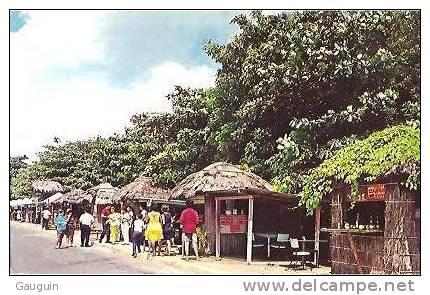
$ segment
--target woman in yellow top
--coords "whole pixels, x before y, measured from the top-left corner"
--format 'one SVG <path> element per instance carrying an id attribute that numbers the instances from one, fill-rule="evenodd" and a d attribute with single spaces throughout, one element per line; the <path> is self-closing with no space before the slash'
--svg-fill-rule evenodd
<path id="1" fill-rule="evenodd" d="M 155 257 L 156 253 L 155 247 L 158 242 L 158 255 L 160 255 L 161 247 L 160 242 L 163 238 L 163 234 L 161 222 L 161 218 L 160 213 L 156 211 L 155 205 L 152 205 L 149 213 L 148 213 L 146 217 L 146 221 L 148 224 L 145 233 L 146 239 L 147 239 L 149 243 L 150 250 L 149 252 L 153 254 Z"/>
<path id="2" fill-rule="evenodd" d="M 114 207 L 111 207 L 111 213 L 108 218 L 108 222 L 110 226 L 110 240 L 112 244 L 117 244 L 115 243 L 119 241 L 120 234 L 119 230 L 120 224 L 120 214 L 116 212 Z"/>

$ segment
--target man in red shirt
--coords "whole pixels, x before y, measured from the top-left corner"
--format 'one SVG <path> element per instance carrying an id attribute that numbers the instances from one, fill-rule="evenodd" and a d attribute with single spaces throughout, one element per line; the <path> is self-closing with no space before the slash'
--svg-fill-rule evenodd
<path id="1" fill-rule="evenodd" d="M 193 206 L 193 201 L 189 199 L 186 202 L 186 208 L 181 214 L 179 221 L 182 226 L 182 245 L 185 249 L 186 258 L 188 261 L 189 251 L 189 242 L 192 241 L 193 249 L 197 260 L 199 260 L 198 251 L 197 240 L 196 227 L 199 221 L 198 215 L 196 211 L 192 208 Z"/>

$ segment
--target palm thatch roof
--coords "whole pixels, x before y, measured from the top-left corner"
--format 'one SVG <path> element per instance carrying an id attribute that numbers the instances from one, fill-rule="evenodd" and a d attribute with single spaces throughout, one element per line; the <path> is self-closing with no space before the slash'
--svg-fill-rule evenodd
<path id="1" fill-rule="evenodd" d="M 43 203 L 50 204 L 56 204 L 61 203 L 65 200 L 64 195 L 64 194 L 59 192 L 51 196 L 45 200 L 44 199 Z"/>
<path id="2" fill-rule="evenodd" d="M 32 183 L 31 187 L 33 191 L 33 192 L 45 194 L 54 194 L 58 192 L 62 192 L 64 191 L 64 187 L 58 182 L 50 180 L 37 180 Z"/>
<path id="3" fill-rule="evenodd" d="M 169 196 L 170 191 L 163 187 L 156 184 L 154 180 L 151 177 L 141 176 L 135 180 L 117 191 L 112 198 L 113 202 L 130 201 L 142 201 L 152 199 L 167 200 Z"/>
<path id="4" fill-rule="evenodd" d="M 113 202 L 112 196 L 118 191 L 118 188 L 113 187 L 110 183 L 102 183 L 89 189 L 88 190 L 87 192 L 92 195 L 95 199 L 95 204 L 97 205 L 108 204 L 112 204 Z"/>
<path id="5" fill-rule="evenodd" d="M 178 184 L 172 191 L 170 198 L 189 198 L 194 196 L 199 193 L 219 191 L 230 190 L 228 189 L 250 188 L 272 190 L 271 185 L 265 180 L 253 173 L 242 170 L 229 163 L 223 162 L 216 162 L 199 171 L 188 176 L 180 182 Z"/>
<path id="6" fill-rule="evenodd" d="M 64 200 L 65 200 L 70 203 L 77 203 L 75 204 L 81 203 L 84 201 L 92 202 L 93 198 L 94 197 L 90 194 L 86 192 L 81 189 L 74 189 L 64 194 Z"/>

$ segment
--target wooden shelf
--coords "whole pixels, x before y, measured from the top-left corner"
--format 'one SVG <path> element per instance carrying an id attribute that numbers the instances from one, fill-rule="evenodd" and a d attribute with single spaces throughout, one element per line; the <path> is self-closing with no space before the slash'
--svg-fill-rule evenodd
<path id="1" fill-rule="evenodd" d="M 383 234 L 383 231 L 381 230 L 369 230 L 351 229 L 335 229 L 321 228 L 320 231 L 322 232 L 337 233 L 341 233 L 360 234 Z"/>

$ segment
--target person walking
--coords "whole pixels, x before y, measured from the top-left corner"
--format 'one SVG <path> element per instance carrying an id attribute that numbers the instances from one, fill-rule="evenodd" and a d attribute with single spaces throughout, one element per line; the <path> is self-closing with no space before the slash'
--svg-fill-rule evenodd
<path id="1" fill-rule="evenodd" d="M 123 244 L 127 244 L 127 246 L 130 242 L 130 238 L 129 233 L 130 227 L 132 223 L 132 217 L 129 212 L 123 209 L 121 209 L 121 215 L 120 219 L 121 223 L 121 229 L 123 240 Z"/>
<path id="2" fill-rule="evenodd" d="M 81 232 L 81 247 L 90 247 L 89 240 L 90 242 L 90 237 L 91 227 L 94 222 L 94 218 L 90 213 L 89 214 L 90 210 L 89 208 L 85 208 L 85 212 L 81 215 L 79 219 Z"/>
<path id="3" fill-rule="evenodd" d="M 74 235 L 76 227 L 76 221 L 75 217 L 74 217 L 71 209 L 69 207 L 66 212 L 66 220 L 67 224 L 66 235 L 68 241 L 69 247 L 73 247 L 74 245 L 73 246 Z"/>
<path id="4" fill-rule="evenodd" d="M 57 240 L 55 248 L 57 249 L 61 249 L 62 243 L 63 238 L 66 230 L 66 227 L 67 223 L 65 218 L 63 214 L 63 210 L 61 209 L 59 209 L 58 213 L 55 219 L 55 223 L 57 231 Z"/>
<path id="5" fill-rule="evenodd" d="M 112 244 L 116 244 L 117 241 L 119 241 L 119 233 L 121 222 L 120 220 L 121 216 L 119 213 L 115 212 L 115 208 L 113 207 L 111 207 L 111 215 L 110 213 L 108 222 L 110 227 L 110 241 Z"/>
<path id="6" fill-rule="evenodd" d="M 156 254 L 156 245 L 158 245 L 158 255 L 160 255 L 160 251 L 161 247 L 160 243 L 163 237 L 163 232 L 161 222 L 160 213 L 156 211 L 156 207 L 154 203 L 153 205 L 151 205 L 150 211 L 147 215 L 146 220 L 148 224 L 145 233 L 146 239 L 148 240 L 149 244 L 149 251 L 154 257 Z M 148 254 L 148 259 L 149 257 L 149 252 Z"/>
<path id="7" fill-rule="evenodd" d="M 195 254 L 196 260 L 199 260 L 196 229 L 199 220 L 197 212 L 193 208 L 193 201 L 187 198 L 186 205 L 186 209 L 182 211 L 179 221 L 182 226 L 182 244 L 185 249 L 186 258 L 188 261 L 189 251 L 189 244 L 191 240 L 192 246 Z"/>
<path id="8" fill-rule="evenodd" d="M 132 236 L 133 250 L 132 255 L 135 259 L 137 257 L 137 253 L 141 253 L 141 248 L 140 248 L 143 238 L 144 240 L 144 235 L 143 235 L 145 227 L 145 223 L 142 219 L 142 215 L 139 213 L 136 218 L 133 224 L 133 228 L 134 230 Z"/>
<path id="9" fill-rule="evenodd" d="M 102 243 L 103 238 L 106 236 L 106 243 L 110 243 L 110 227 L 108 222 L 109 216 L 111 213 L 111 208 L 110 206 L 106 206 L 101 212 L 102 231 L 101 235 L 100 236 L 99 242 Z"/>
<path id="10" fill-rule="evenodd" d="M 170 257 L 171 253 L 171 240 L 173 236 L 172 233 L 172 217 L 170 211 L 170 209 L 168 205 L 163 205 L 162 207 L 162 211 L 161 220 L 163 232 L 163 243 L 165 242 L 166 243 L 166 247 L 165 254 L 169 255 Z"/>
<path id="11" fill-rule="evenodd" d="M 41 212 L 42 218 L 42 229 L 48 230 L 49 219 L 51 215 L 51 212 L 45 207 L 43 211 Z"/>

